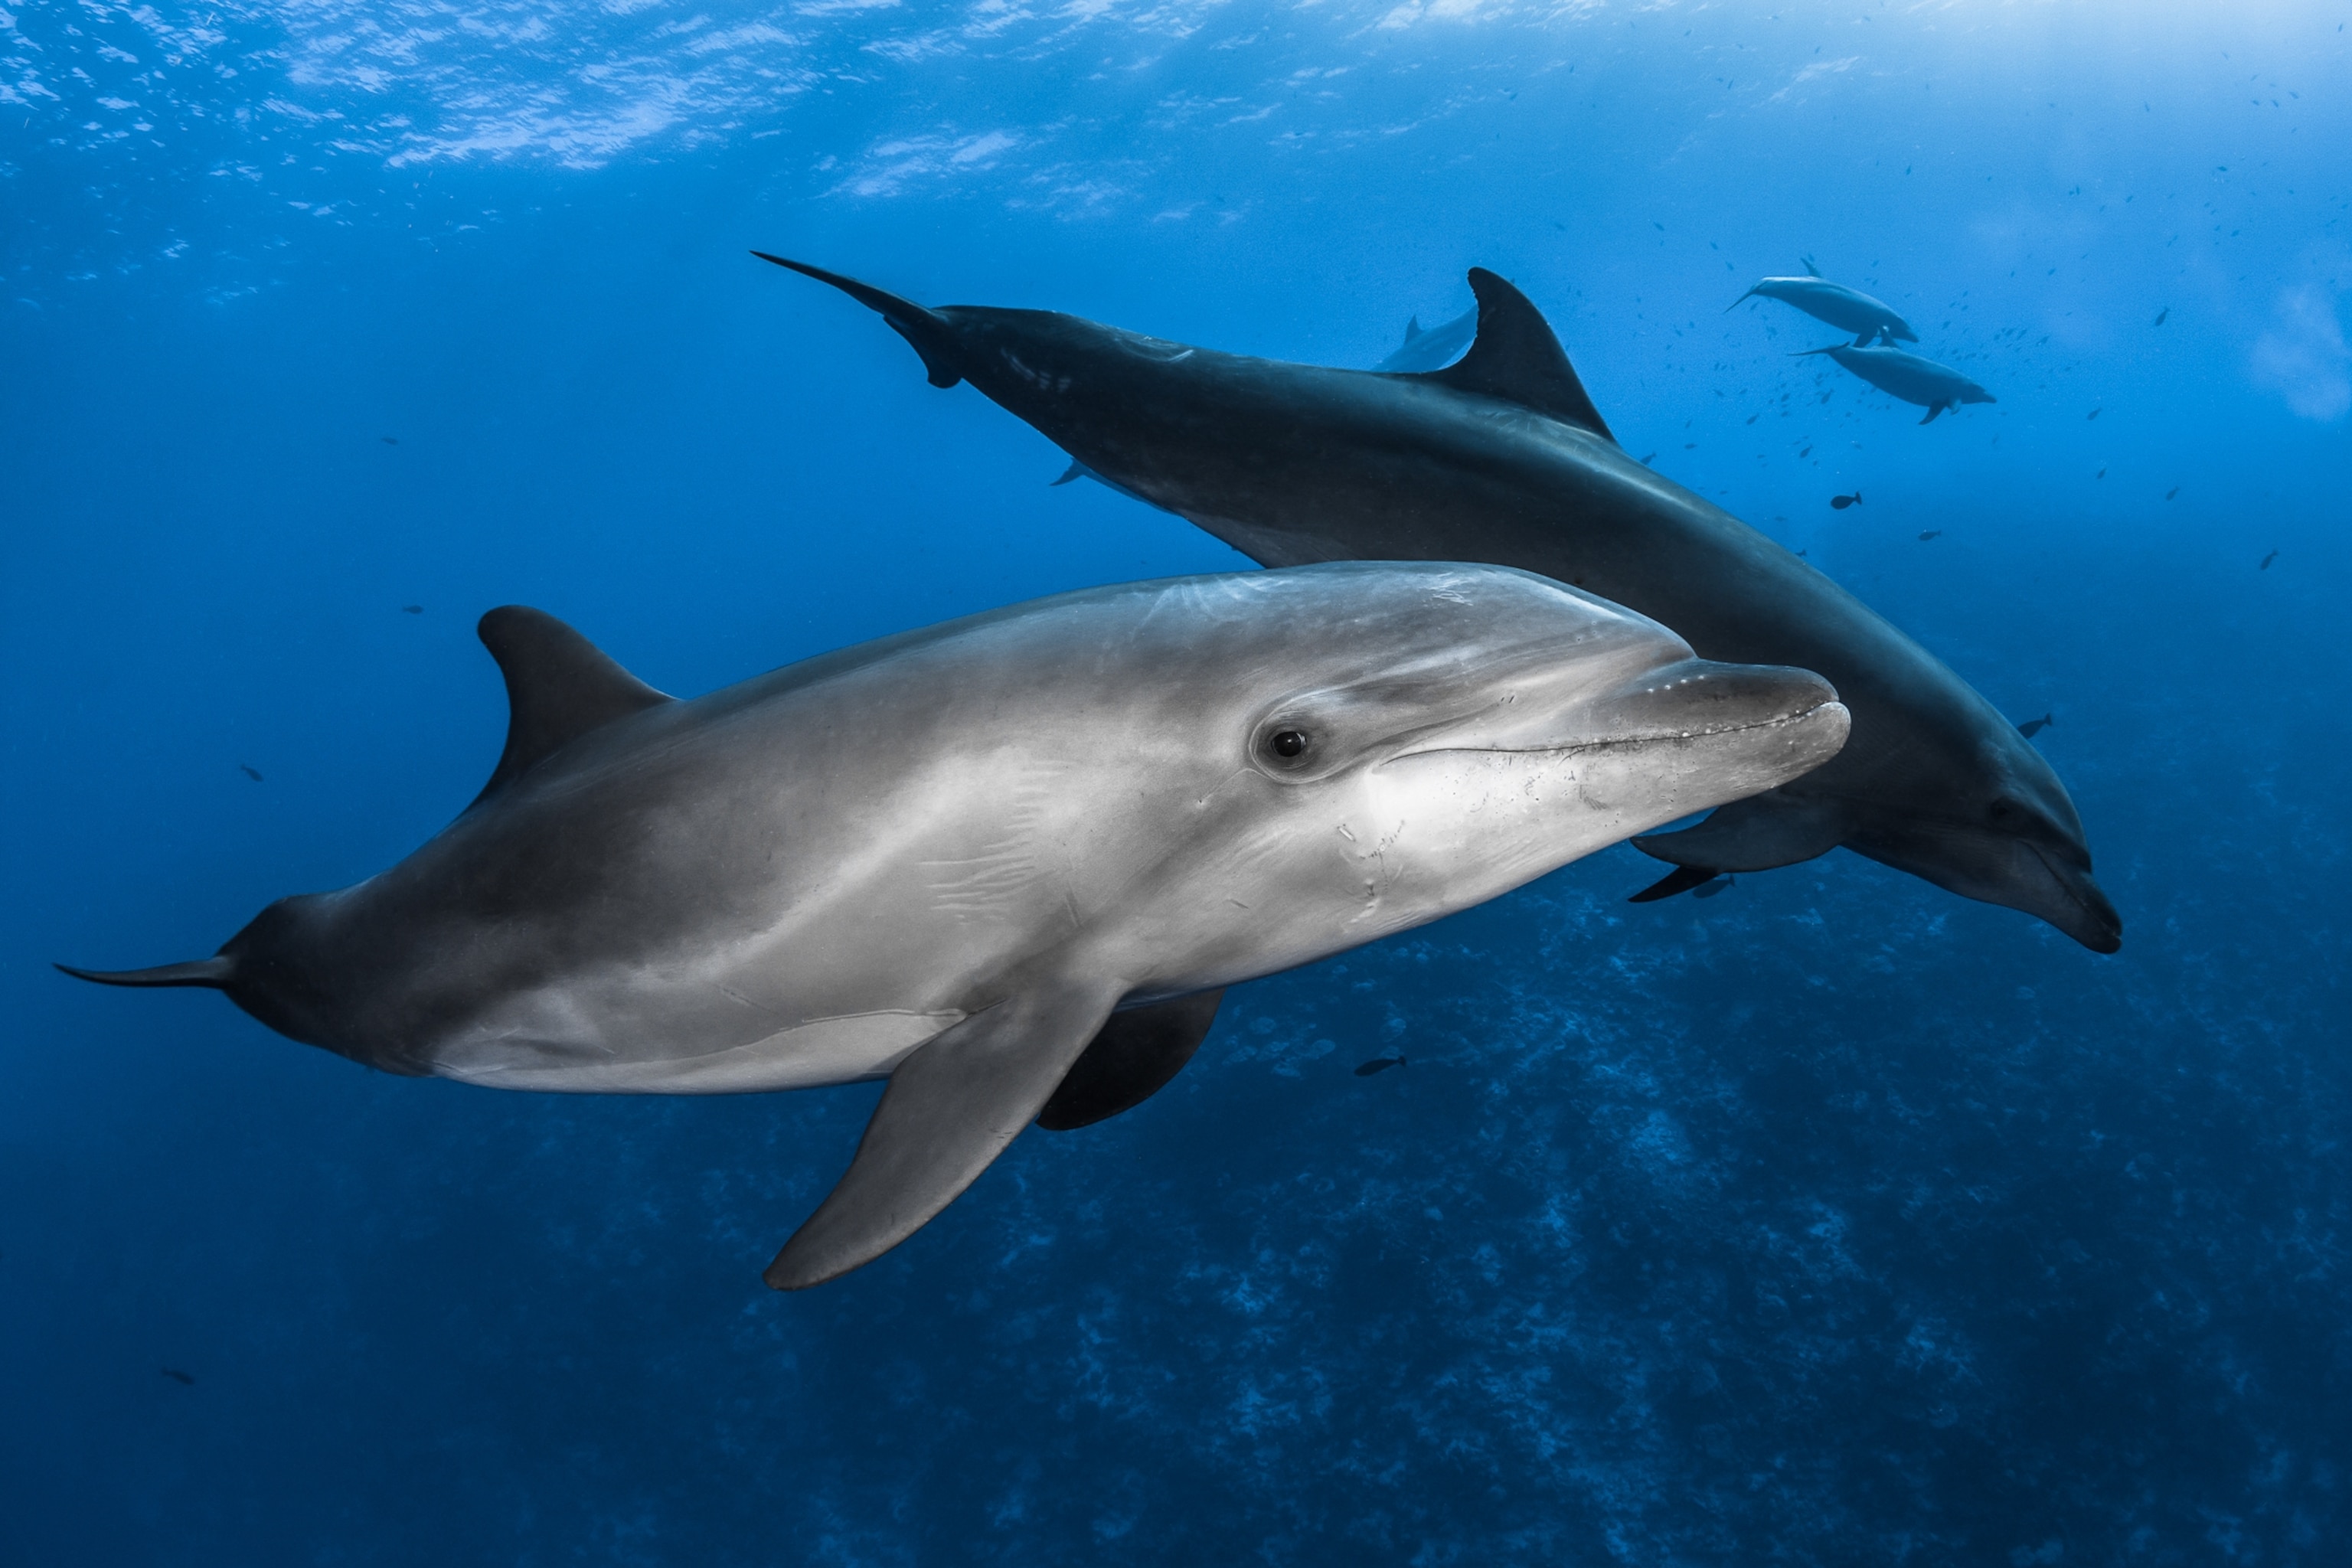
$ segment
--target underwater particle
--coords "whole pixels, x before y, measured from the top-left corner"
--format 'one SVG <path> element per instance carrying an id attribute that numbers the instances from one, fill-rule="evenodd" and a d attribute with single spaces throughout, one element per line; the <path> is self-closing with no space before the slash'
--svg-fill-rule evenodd
<path id="1" fill-rule="evenodd" d="M 2257 570 L 2267 571 L 2281 552 L 2274 549 L 2263 557 Z"/>
<path id="2" fill-rule="evenodd" d="M 1942 530 L 1929 530 L 1920 532 L 1917 536 L 1920 542 L 1928 542 L 1941 536 Z"/>
<path id="3" fill-rule="evenodd" d="M 1355 1076 L 1368 1078 L 1392 1068 L 1407 1065 L 1406 1058 L 1402 1055 L 1394 1057 L 1377 1058 L 1360 1064 L 1353 1070 Z"/>
<path id="4" fill-rule="evenodd" d="M 176 1382 L 184 1386 L 193 1386 L 195 1381 L 192 1375 L 181 1370 L 166 1366 L 160 1368 L 161 1374 Z"/>
<path id="5" fill-rule="evenodd" d="M 400 443 L 397 438 L 390 436 L 383 436 L 378 438 L 382 443 L 390 446 L 396 446 Z"/>
<path id="6" fill-rule="evenodd" d="M 2176 486 L 2167 491 L 2164 498 L 2168 501 L 2174 500 L 2179 492 L 2180 487 Z"/>
<path id="7" fill-rule="evenodd" d="M 424 607 L 420 605 L 408 605 L 402 606 L 402 613 L 415 616 L 421 616 L 424 612 Z"/>
<path id="8" fill-rule="evenodd" d="M 2030 739 L 2043 729 L 2054 724 L 2054 717 L 2048 712 L 2042 716 L 2021 722 L 2017 727 L 2021 735 Z"/>
<path id="9" fill-rule="evenodd" d="M 248 764 L 240 762 L 239 768 L 251 781 L 258 783 L 263 781 L 263 775 L 257 770 Z"/>
<path id="10" fill-rule="evenodd" d="M 2103 480 L 2105 476 L 2107 469 L 2103 467 L 2097 470 L 2095 478 Z"/>
<path id="11" fill-rule="evenodd" d="M 1736 878 L 1729 874 L 1723 874 L 1693 889 L 1692 895 L 1695 899 L 1705 900 L 1711 899 L 1728 889 L 1735 885 Z"/>
<path id="12" fill-rule="evenodd" d="M 2168 316 L 2168 307 L 2161 309 L 2152 322 L 2153 326 L 2161 327 Z"/>
<path id="13" fill-rule="evenodd" d="M 1861 503 L 1864 498 L 1858 489 L 1853 493 L 1833 495 L 1829 501 L 1833 510 L 1842 510 Z"/>

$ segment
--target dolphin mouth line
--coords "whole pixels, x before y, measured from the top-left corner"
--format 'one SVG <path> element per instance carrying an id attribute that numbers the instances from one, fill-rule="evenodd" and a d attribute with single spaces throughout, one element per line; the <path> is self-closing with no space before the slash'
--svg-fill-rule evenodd
<path id="1" fill-rule="evenodd" d="M 2108 918 L 2102 916 L 2077 889 L 2074 879 L 2083 874 L 2053 863 L 2050 856 L 2042 847 L 2028 840 L 2024 845 L 2035 857 L 2068 900 L 2095 924 L 2105 928 L 2109 922 Z"/>
<path id="2" fill-rule="evenodd" d="M 1565 756 L 1603 752 L 1623 748 L 1711 738 L 1780 729 L 1802 723 L 1832 709 L 1843 710 L 1843 703 L 1835 700 L 1826 700 L 1801 711 L 1748 722 L 1604 739 L 1558 746 L 1492 747 L 1438 745 L 1397 753 L 1384 760 L 1382 765 L 1416 757 L 1458 752 L 1496 756 Z"/>

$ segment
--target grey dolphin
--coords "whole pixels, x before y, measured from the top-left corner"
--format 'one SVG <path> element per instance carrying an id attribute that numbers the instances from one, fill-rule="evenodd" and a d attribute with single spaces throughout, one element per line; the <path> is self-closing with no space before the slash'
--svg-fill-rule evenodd
<path id="1" fill-rule="evenodd" d="M 1875 298 L 1814 275 L 1801 277 L 1769 277 L 1761 279 L 1726 310 L 1735 309 L 1749 298 L 1759 297 L 1783 301 L 1824 322 L 1856 334 L 1856 347 L 1879 342 L 1918 342 L 1916 333 L 1900 315 Z"/>
<path id="2" fill-rule="evenodd" d="M 1417 373 L 1441 370 L 1457 359 L 1469 347 L 1475 335 L 1478 311 L 1475 307 L 1457 317 L 1431 329 L 1421 329 L 1417 317 L 1410 319 L 1402 345 L 1372 368 L 1381 373 Z"/>
<path id="3" fill-rule="evenodd" d="M 515 606 L 489 613 L 480 633 L 505 671 L 513 712 L 507 747 L 483 792 L 450 826 L 391 869 L 343 890 L 278 900 L 205 961 L 126 973 L 68 972 L 110 984 L 214 986 L 272 1029 L 384 1070 L 501 1087 L 580 1092 L 706 1093 L 773 1090 L 886 1077 L 889 1082 L 846 1174 L 766 1271 L 780 1289 L 817 1284 L 880 1255 L 940 1212 L 1054 1099 L 1118 1007 L 1161 1011 L 1148 1035 L 1204 1030 L 1219 987 L 1312 961 L 1480 902 L 1638 830 L 1780 783 L 1835 752 L 1848 722 L 1829 685 L 1808 671 L 1708 664 L 1655 623 L 1532 574 L 1489 566 L 1348 564 L 1135 584 L 1068 594 L 839 651 L 688 701 L 649 689 L 551 616 Z M 1124 1056 L 1074 1087 L 1077 1121 L 1132 1100 Z"/>
<path id="4" fill-rule="evenodd" d="M 1931 423 L 1940 413 L 1965 404 L 1991 403 L 1998 401 L 1986 389 L 1948 366 L 1898 349 L 1857 347 L 1841 344 L 1804 352 L 1793 357 L 1826 354 L 1849 372 L 1898 399 L 1927 408 L 1920 425 Z"/>
<path id="5" fill-rule="evenodd" d="M 1853 713 L 1854 740 L 1836 760 L 1791 784 L 1727 808 L 1694 828 L 1635 840 L 1646 853 L 1696 871 L 1758 871 L 1808 859 L 1841 844 L 1958 893 L 2033 913 L 2099 952 L 2119 947 L 2120 919 L 2095 881 L 2078 814 L 2051 766 L 1989 703 L 1940 662 L 1801 559 L 1621 451 L 1539 311 L 1499 276 L 1474 268 L 1480 331 L 1466 358 L 1442 373 L 1400 375 L 1319 368 L 1218 353 L 1052 312 L 977 307 L 924 308 L 855 280 L 770 256 L 873 307 L 918 350 L 935 385 L 964 378 L 1081 461 L 1273 567 L 1324 560 L 1475 559 L 1517 566 L 1585 588 L 1673 626 L 1706 658 L 1816 668 L 1832 680 Z"/>

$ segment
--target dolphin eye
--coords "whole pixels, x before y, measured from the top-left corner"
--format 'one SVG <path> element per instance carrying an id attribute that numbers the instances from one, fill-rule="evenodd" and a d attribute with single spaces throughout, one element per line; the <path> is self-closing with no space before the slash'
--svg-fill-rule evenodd
<path id="1" fill-rule="evenodd" d="M 1286 728 L 1273 734 L 1267 743 L 1269 751 L 1277 758 L 1287 761 L 1297 759 L 1309 748 L 1310 738 L 1305 731 Z"/>
<path id="2" fill-rule="evenodd" d="M 1998 823 L 2004 823 L 2013 819 L 2020 815 L 2020 809 L 2015 803 L 2004 797 L 1998 797 L 1990 805 L 1989 813 L 1991 819 Z"/>

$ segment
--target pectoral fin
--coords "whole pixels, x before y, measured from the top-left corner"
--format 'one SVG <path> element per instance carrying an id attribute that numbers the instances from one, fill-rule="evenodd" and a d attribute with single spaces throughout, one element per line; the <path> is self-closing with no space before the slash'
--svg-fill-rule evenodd
<path id="1" fill-rule="evenodd" d="M 847 1172 L 809 1220 L 791 1237 L 764 1273 L 765 1281 L 777 1289 L 800 1289 L 824 1282 L 872 1260 L 909 1236 L 959 1195 L 1039 1112 L 1111 1013 L 1121 989 L 1110 984 L 1066 982 L 1055 987 L 1014 996 L 976 1014 L 915 1050 L 893 1073 Z"/>
<path id="2" fill-rule="evenodd" d="M 1634 847 L 1657 858 L 1685 867 L 1708 868 L 1712 872 L 1747 872 L 1765 870 L 1812 858 L 1841 844 L 1851 827 L 1844 813 L 1832 804 L 1795 799 L 1777 790 L 1724 805 L 1696 826 L 1675 832 L 1635 837 Z"/>
<path id="3" fill-rule="evenodd" d="M 1165 1087 L 1192 1058 L 1213 1026 L 1223 993 L 1217 989 L 1114 1013 L 1076 1062 L 1037 1117 L 1038 1125 L 1051 1131 L 1069 1131 L 1128 1111 Z"/>

